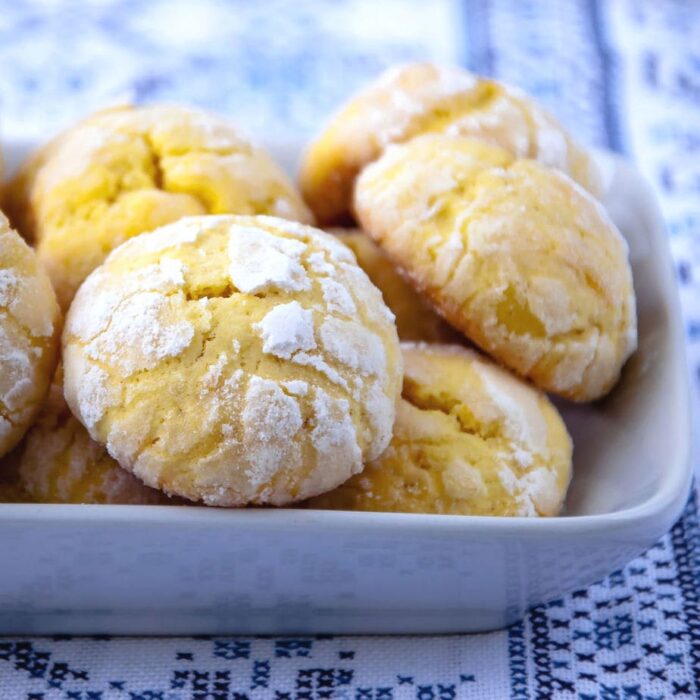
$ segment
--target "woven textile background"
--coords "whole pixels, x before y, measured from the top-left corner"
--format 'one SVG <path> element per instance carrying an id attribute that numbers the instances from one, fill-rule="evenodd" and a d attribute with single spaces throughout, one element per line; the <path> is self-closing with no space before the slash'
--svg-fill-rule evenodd
<path id="1" fill-rule="evenodd" d="M 0 0 L 0 129 L 3 136 L 37 138 L 94 108 L 118 99 L 190 101 L 228 113 L 260 140 L 308 138 L 340 101 L 383 68 L 398 61 L 427 57 L 455 62 L 519 85 L 537 96 L 585 142 L 626 153 L 654 184 L 664 212 L 676 262 L 687 328 L 691 378 L 696 390 L 700 382 L 700 3 L 680 0 L 569 0 L 565 2 L 370 0 L 249 2 L 104 0 L 88 3 Z M 700 528 L 697 495 L 693 495 L 679 524 L 650 551 L 598 584 L 531 611 L 524 621 L 503 632 L 471 636 L 380 638 L 178 638 L 168 639 L 0 638 L 0 699 L 65 700 L 207 700 L 351 698 L 360 700 L 479 698 L 575 698 L 579 700 L 641 700 L 700 697 Z"/>

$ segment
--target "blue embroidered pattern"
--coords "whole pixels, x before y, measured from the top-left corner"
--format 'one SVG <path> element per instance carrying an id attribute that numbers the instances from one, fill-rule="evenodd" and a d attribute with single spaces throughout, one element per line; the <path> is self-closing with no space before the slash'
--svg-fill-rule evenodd
<path id="1" fill-rule="evenodd" d="M 379 3 L 361 0 L 248 3 L 243 0 L 188 2 L 113 0 L 85 4 L 0 0 L 0 125 L 5 133 L 35 137 L 116 98 L 189 101 L 225 112 L 259 136 L 293 140 L 308 137 L 345 96 L 389 64 L 427 56 L 455 62 L 519 85 L 536 95 L 589 143 L 622 151 L 635 160 L 656 187 L 671 236 L 688 331 L 688 346 L 696 384 L 700 382 L 700 118 L 700 9 L 679 0 L 570 0 L 554 3 L 537 0 L 452 0 Z M 700 697 L 700 525 L 696 495 L 673 530 L 648 552 L 594 586 L 536 608 L 508 630 L 487 635 L 361 639 L 349 637 L 132 639 L 51 637 L 0 640 L 0 700 L 212 700 L 345 698 L 349 699 L 568 698 L 579 700 L 653 700 Z"/>

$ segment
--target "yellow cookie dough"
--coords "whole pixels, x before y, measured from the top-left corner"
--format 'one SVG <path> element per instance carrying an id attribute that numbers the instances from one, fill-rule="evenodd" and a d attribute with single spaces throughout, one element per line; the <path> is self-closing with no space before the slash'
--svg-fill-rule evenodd
<path id="1" fill-rule="evenodd" d="M 98 111 L 81 120 L 71 128 L 58 134 L 45 144 L 31 152 L 21 165 L 17 172 L 5 186 L 1 199 L 4 211 L 14 228 L 31 244 L 35 243 L 34 236 L 37 225 L 34 217 L 36 212 L 31 204 L 32 187 L 40 170 L 67 137 L 94 119 L 99 121 L 104 114 L 129 109 L 130 107 L 121 105 Z"/>
<path id="2" fill-rule="evenodd" d="M 362 225 L 408 275 L 417 290 L 425 294 L 448 321 L 491 355 L 543 389 L 576 401 L 594 400 L 608 392 L 618 379 L 621 367 L 636 347 L 636 308 L 627 244 L 598 201 L 565 175 L 531 160 L 515 160 L 507 151 L 475 140 L 436 134 L 422 136 L 392 148 L 364 170 L 356 185 L 355 205 Z"/>
<path id="3" fill-rule="evenodd" d="M 583 186 L 597 196 L 601 192 L 600 174 L 589 154 L 574 141 L 557 120 L 520 91 L 472 74 L 456 66 L 442 66 L 429 63 L 415 63 L 391 69 L 354 97 L 338 112 L 307 152 L 302 165 L 300 181 L 304 197 L 323 225 L 348 218 L 354 181 L 363 168 L 382 154 L 389 144 L 403 142 L 421 133 L 442 133 L 475 137 L 506 149 L 516 158 L 532 158 L 568 173 Z"/>
<path id="4" fill-rule="evenodd" d="M 459 342 L 460 334 L 453 329 L 437 315 L 423 298 L 404 280 L 379 246 L 365 233 L 357 229 L 330 229 L 334 234 L 353 251 L 360 267 L 365 271 L 372 282 L 380 289 L 387 305 L 395 315 L 399 338 L 406 341 L 447 342 Z"/>
<path id="5" fill-rule="evenodd" d="M 571 476 L 572 444 L 563 421 L 546 396 L 473 351 L 459 346 L 417 344 L 403 344 L 405 375 L 392 442 L 382 456 L 368 464 L 364 471 L 333 491 L 310 500 L 307 504 L 311 508 L 421 513 L 514 516 L 553 516 L 560 512 Z"/>
<path id="6" fill-rule="evenodd" d="M 60 312 L 49 280 L 38 264 L 35 254 L 15 231 L 10 229 L 7 219 L 0 212 L 0 456 L 5 455 L 20 441 L 32 422 L 46 394 L 57 361 L 60 327 Z"/>
<path id="7" fill-rule="evenodd" d="M 227 120 L 197 109 L 174 106 L 155 105 L 107 110 L 92 116 L 52 142 L 45 153 L 30 159 L 10 190 L 16 219 L 23 226 L 26 238 L 35 240 L 38 255 L 48 271 L 62 307 L 67 307 L 80 283 L 118 245 L 129 238 L 186 216 L 211 213 L 270 214 L 310 223 L 312 216 L 282 171 L 263 150 L 251 146 Z"/>
<path id="8" fill-rule="evenodd" d="M 389 443 L 402 374 L 402 363 L 393 316 L 349 250 L 330 235 L 307 226 L 271 217 L 215 216 L 189 218 L 135 238 L 115 250 L 81 287 L 68 314 L 63 346 L 66 398 L 73 412 L 118 462 L 152 487 L 212 505 L 241 506 L 249 503 L 281 505 L 332 489 L 362 469 L 362 463 L 378 456 Z"/>
<path id="9" fill-rule="evenodd" d="M 35 424 L 27 435 L 19 467 L 21 489 L 35 502 L 46 503 L 137 504 L 163 504 L 171 501 L 163 493 L 147 487 L 108 455 L 105 448 L 92 440 L 86 430 L 71 413 L 63 397 L 62 368 L 58 367 L 48 398 Z"/>

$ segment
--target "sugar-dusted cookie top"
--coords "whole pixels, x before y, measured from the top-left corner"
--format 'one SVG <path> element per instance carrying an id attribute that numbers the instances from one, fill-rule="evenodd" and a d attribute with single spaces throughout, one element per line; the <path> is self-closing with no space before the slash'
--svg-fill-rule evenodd
<path id="1" fill-rule="evenodd" d="M 388 449 L 362 472 L 335 490 L 310 500 L 306 506 L 323 509 L 474 515 L 524 516 L 553 516 L 560 512 L 571 476 L 572 443 L 561 417 L 545 395 L 475 352 L 459 346 L 418 344 L 403 344 L 405 378 L 392 441 Z"/>
<path id="2" fill-rule="evenodd" d="M 48 278 L 39 265 L 35 254 L 15 231 L 10 229 L 7 219 L 0 212 L 0 457 L 10 451 L 20 440 L 36 415 L 45 396 L 57 361 L 61 318 L 55 295 Z"/>
<path id="3" fill-rule="evenodd" d="M 362 463 L 378 456 L 389 442 L 401 380 L 402 364 L 393 316 L 348 249 L 330 235 L 307 226 L 270 217 L 213 216 L 189 218 L 135 238 L 115 250 L 81 287 L 68 315 L 64 337 L 65 392 L 69 405 L 96 441 L 106 445 L 111 455 L 150 486 L 213 505 L 284 504 L 332 489 L 362 469 Z"/>
<path id="4" fill-rule="evenodd" d="M 154 105 L 106 110 L 91 116 L 51 142 L 44 151 L 30 159 L 9 189 L 10 204 L 28 239 L 35 239 L 38 255 L 48 270 L 62 306 L 66 308 L 80 283 L 112 250 L 127 239 L 189 215 L 232 213 L 239 214 L 267 214 L 310 223 L 312 216 L 286 176 L 265 151 L 250 144 L 226 119 L 198 109 L 171 105 Z"/>
<path id="5" fill-rule="evenodd" d="M 517 158 L 532 158 L 567 173 L 592 193 L 599 194 L 601 189 L 599 170 L 586 151 L 576 143 L 558 121 L 522 92 L 492 80 L 476 76 L 457 66 L 416 63 L 391 68 L 350 100 L 333 118 L 309 148 L 302 164 L 301 185 L 304 197 L 322 224 L 334 223 L 347 217 L 351 207 L 354 180 L 364 167 L 379 157 L 390 144 L 404 142 L 422 133 L 440 133 L 469 136 L 503 148 Z"/>
<path id="6" fill-rule="evenodd" d="M 381 158 L 364 170 L 356 185 L 355 206 L 363 227 L 405 271 L 417 290 L 425 294 L 451 323 L 498 360 L 546 390 L 579 401 L 598 399 L 616 383 L 623 364 L 636 347 L 636 307 L 627 244 L 600 204 L 569 177 L 532 160 L 516 160 L 506 150 L 471 139 L 430 134 L 390 148 Z"/>

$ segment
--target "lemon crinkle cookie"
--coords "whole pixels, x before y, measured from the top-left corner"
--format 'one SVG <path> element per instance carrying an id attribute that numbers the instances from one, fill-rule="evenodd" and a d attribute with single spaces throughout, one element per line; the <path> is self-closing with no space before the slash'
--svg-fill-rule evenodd
<path id="1" fill-rule="evenodd" d="M 459 67 L 422 63 L 415 63 L 392 68 L 354 97 L 341 109 L 310 147 L 303 161 L 300 179 L 303 195 L 322 224 L 333 223 L 347 218 L 351 203 L 354 180 L 366 165 L 378 158 L 390 144 L 406 141 L 422 133 L 440 133 L 475 137 L 488 143 L 502 147 L 517 158 L 531 158 L 566 172 L 596 196 L 601 192 L 600 175 L 593 160 L 553 117 L 522 92 L 494 81 L 476 76 Z"/>
<path id="2" fill-rule="evenodd" d="M 46 503 L 132 504 L 145 505 L 165 504 L 170 501 L 165 494 L 147 487 L 133 475 L 120 467 L 107 453 L 105 448 L 91 439 L 86 430 L 71 413 L 63 396 L 62 369 L 60 365 L 52 382 L 48 397 L 34 425 L 27 435 L 23 448 L 19 467 L 20 487 L 34 502 Z"/>
<path id="3" fill-rule="evenodd" d="M 65 392 L 69 405 L 96 441 L 106 445 L 111 455 L 150 486 L 212 505 L 283 504 L 330 490 L 361 470 L 363 462 L 376 458 L 390 441 L 397 396 L 401 385 L 402 364 L 393 316 L 349 250 L 330 235 L 300 224 L 269 217 L 192 217 L 130 240 L 116 250 L 82 285 L 68 314 L 64 336 Z"/>
<path id="4" fill-rule="evenodd" d="M 21 164 L 21 166 L 4 188 L 2 202 L 6 214 L 12 224 L 24 238 L 32 246 L 35 242 L 34 236 L 36 227 L 34 216 L 35 212 L 30 203 L 33 185 L 39 171 L 61 145 L 62 141 L 70 135 L 77 129 L 82 127 L 94 119 L 98 120 L 106 113 L 129 109 L 129 107 L 124 105 L 110 107 L 96 112 L 81 120 L 71 128 L 59 133 L 40 147 L 31 152 Z"/>
<path id="5" fill-rule="evenodd" d="M 621 367 L 636 347 L 636 307 L 627 244 L 600 204 L 567 176 L 531 160 L 516 160 L 506 150 L 471 139 L 433 134 L 391 148 L 359 176 L 354 202 L 363 227 L 403 269 L 419 292 L 424 293 L 447 320 L 495 358 L 544 389 L 577 401 L 593 400 L 607 393 L 618 379 Z"/>
<path id="6" fill-rule="evenodd" d="M 407 341 L 446 342 L 459 342 L 461 338 L 460 334 L 450 327 L 410 285 L 404 280 L 383 251 L 367 234 L 357 229 L 335 229 L 329 230 L 354 252 L 359 266 L 365 271 L 370 279 L 380 290 L 387 305 L 395 315 L 399 339 Z"/>
<path id="7" fill-rule="evenodd" d="M 60 327 L 60 314 L 54 293 L 48 278 L 41 269 L 33 252 L 15 231 L 10 229 L 6 218 L 0 212 L 0 457 L 8 452 L 17 444 L 31 424 L 45 396 L 57 361 Z"/>
<path id="8" fill-rule="evenodd" d="M 561 417 L 545 395 L 473 351 L 459 346 L 416 344 L 403 344 L 405 377 L 391 445 L 379 458 L 368 464 L 364 470 L 333 491 L 310 500 L 306 505 L 313 508 L 326 509 L 448 514 L 518 516 L 553 516 L 560 512 L 571 476 L 572 443 Z"/>
<path id="9" fill-rule="evenodd" d="M 310 223 L 312 216 L 286 176 L 265 151 L 252 146 L 227 120 L 197 109 L 168 105 L 156 105 L 105 110 L 87 119 L 54 140 L 43 152 L 30 159 L 10 187 L 10 204 L 28 239 L 35 240 L 38 255 L 50 274 L 62 306 L 66 308 L 80 283 L 112 250 L 128 238 L 190 215 L 231 213 L 240 214 L 269 214 Z"/>

